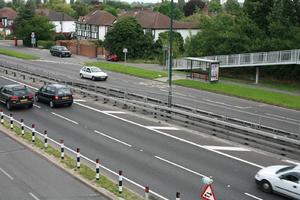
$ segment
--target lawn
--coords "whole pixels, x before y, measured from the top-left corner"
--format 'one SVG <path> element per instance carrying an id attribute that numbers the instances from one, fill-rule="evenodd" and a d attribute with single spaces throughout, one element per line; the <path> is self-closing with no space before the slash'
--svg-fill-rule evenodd
<path id="1" fill-rule="evenodd" d="M 13 57 L 24 59 L 30 60 L 39 59 L 39 57 L 28 54 L 23 53 L 12 50 L 11 50 L 0 48 L 0 54 Z"/>
<path id="2" fill-rule="evenodd" d="M 215 83 L 204 83 L 199 81 L 189 80 L 175 80 L 174 83 L 175 84 L 187 87 L 204 90 L 218 93 L 230 95 L 239 97 L 251 100 L 262 102 L 269 104 L 281 106 L 289 108 L 296 109 L 300 110 L 300 96 L 280 93 L 261 89 L 233 84 Z"/>
<path id="3" fill-rule="evenodd" d="M 115 72 L 126 74 L 135 76 L 148 79 L 154 79 L 167 76 L 167 73 L 165 72 L 156 71 L 144 69 L 136 67 L 124 65 L 116 63 L 102 62 L 89 62 L 85 64 L 91 66 L 96 66 L 101 68 L 102 69 L 103 69 Z"/>

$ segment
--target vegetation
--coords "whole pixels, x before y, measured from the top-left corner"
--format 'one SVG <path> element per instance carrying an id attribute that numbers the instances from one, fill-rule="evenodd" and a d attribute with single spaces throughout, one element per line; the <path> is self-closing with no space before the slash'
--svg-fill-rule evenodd
<path id="1" fill-rule="evenodd" d="M 39 57 L 28 54 L 17 52 L 12 50 L 4 49 L 0 48 L 0 54 L 9 56 L 23 59 L 31 60 L 35 59 L 39 59 Z"/>
<path id="2" fill-rule="evenodd" d="M 168 73 L 164 72 L 160 72 L 151 70 L 148 70 L 136 67 L 124 65 L 116 63 L 104 62 L 89 62 L 85 64 L 91 66 L 96 66 L 102 68 L 100 69 L 105 69 L 111 71 L 120 73 L 127 74 L 143 78 L 152 79 L 160 78 L 162 77 L 166 77 Z"/>
<path id="3" fill-rule="evenodd" d="M 49 48 L 55 44 L 54 41 L 49 41 L 39 40 L 37 43 L 39 48 L 51 49 Z"/>
<path id="4" fill-rule="evenodd" d="M 197 89 L 205 90 L 218 93 L 226 94 L 243 98 L 257 101 L 275 105 L 291 108 L 300 110 L 300 96 L 286 94 L 275 92 L 265 90 L 261 89 L 253 88 L 246 86 L 242 86 L 234 84 L 227 84 L 221 83 L 215 84 L 203 83 L 198 81 L 190 80 L 175 80 L 174 83 L 182 86 L 189 87 Z"/>

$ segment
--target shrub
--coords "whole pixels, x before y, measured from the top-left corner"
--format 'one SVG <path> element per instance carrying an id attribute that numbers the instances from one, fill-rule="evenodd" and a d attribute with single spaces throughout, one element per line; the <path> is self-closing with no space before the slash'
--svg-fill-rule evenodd
<path id="1" fill-rule="evenodd" d="M 39 48 L 44 48 L 48 49 L 55 44 L 54 41 L 48 41 L 41 40 L 37 41 L 37 43 Z"/>
<path id="2" fill-rule="evenodd" d="M 62 34 L 57 35 L 55 37 L 55 41 L 60 40 L 65 40 L 66 39 L 64 35 Z"/>

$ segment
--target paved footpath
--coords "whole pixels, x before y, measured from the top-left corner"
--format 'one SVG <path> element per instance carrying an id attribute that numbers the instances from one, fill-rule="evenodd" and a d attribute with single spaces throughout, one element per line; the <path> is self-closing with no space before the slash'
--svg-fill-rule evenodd
<path id="1" fill-rule="evenodd" d="M 0 132 L 0 200 L 76 200 L 108 200 L 70 175 L 58 168 L 39 156 Z"/>

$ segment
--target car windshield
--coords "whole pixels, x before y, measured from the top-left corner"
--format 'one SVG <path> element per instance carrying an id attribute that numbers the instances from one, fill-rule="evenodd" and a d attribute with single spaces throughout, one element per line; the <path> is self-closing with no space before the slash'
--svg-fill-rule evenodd
<path id="1" fill-rule="evenodd" d="M 287 166 L 289 167 L 284 167 L 280 169 L 277 171 L 276 170 L 276 174 L 277 174 L 288 171 L 289 170 L 293 169 L 297 166 Z"/>
<path id="2" fill-rule="evenodd" d="M 63 46 L 58 48 L 60 49 L 58 50 L 67 51 L 69 50 L 65 47 Z"/>
<path id="3" fill-rule="evenodd" d="M 94 67 L 96 68 L 90 68 L 91 70 L 91 72 L 101 72 L 102 70 L 98 68 Z"/>
<path id="4" fill-rule="evenodd" d="M 71 95 L 72 93 L 70 89 L 71 88 L 59 88 L 57 93 L 59 94 L 57 95 Z"/>
<path id="5" fill-rule="evenodd" d="M 23 96 L 28 94 L 29 93 L 30 93 L 29 89 L 25 87 L 16 87 L 18 88 L 13 88 L 13 95 L 18 96 Z"/>

